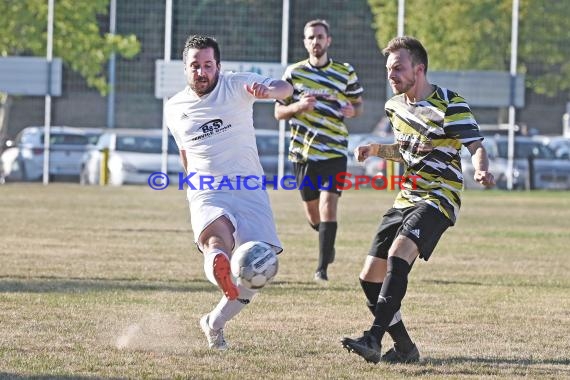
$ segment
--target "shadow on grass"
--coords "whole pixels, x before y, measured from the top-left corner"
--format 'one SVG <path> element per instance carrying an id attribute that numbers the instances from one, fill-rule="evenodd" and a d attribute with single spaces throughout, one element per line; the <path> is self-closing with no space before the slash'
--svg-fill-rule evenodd
<path id="1" fill-rule="evenodd" d="M 52 276 L 37 276 L 33 277 L 15 276 L 0 276 L 0 293 L 48 293 L 52 292 L 65 293 L 104 292 L 121 290 L 140 291 L 196 292 L 208 292 L 215 288 L 211 283 L 204 279 L 191 279 L 184 281 L 171 281 L 149 280 L 118 278 L 109 279 L 105 278 L 67 278 Z M 348 285 L 344 286 L 339 284 L 328 286 L 318 285 L 314 281 L 300 282 L 274 281 L 263 290 L 277 293 L 294 291 L 313 292 L 321 292 L 325 290 L 332 292 L 344 292 L 353 290 L 353 287 Z"/>
<path id="2" fill-rule="evenodd" d="M 129 279 L 82 278 L 65 278 L 49 276 L 29 277 L 6 277 L 0 277 L 0 292 L 11 293 L 47 293 L 51 292 L 68 293 L 99 292 L 104 292 L 120 290 L 143 291 L 195 292 L 202 292 L 212 290 L 213 285 L 205 280 L 188 280 L 183 282 Z"/>
<path id="3" fill-rule="evenodd" d="M 439 285 L 463 285 L 482 286 L 488 286 L 492 284 L 487 284 L 487 283 L 472 281 L 461 281 L 451 280 L 425 279 L 427 280 L 422 280 L 422 282 L 434 284 Z M 495 285 L 497 284 L 493 284 L 491 285 Z"/>
<path id="4" fill-rule="evenodd" d="M 570 365 L 570 359 L 548 359 L 518 358 L 507 359 L 496 357 L 488 357 L 484 358 L 459 356 L 457 357 L 451 357 L 443 359 L 426 358 L 420 363 L 425 364 L 429 364 L 437 366 L 467 363 L 478 364 L 488 364 L 499 365 L 503 364 L 510 365 L 514 364 L 523 366 L 543 364 L 550 365 Z M 570 368 L 565 369 L 570 372 Z"/>
<path id="5" fill-rule="evenodd" d="M 457 285 L 476 286 L 499 287 L 536 287 L 537 283 L 529 280 L 525 282 L 517 280 L 518 281 L 512 281 L 494 282 L 490 281 L 488 282 L 466 281 L 449 280 L 433 279 L 425 279 L 421 281 L 426 283 L 440 285 Z M 549 282 L 542 282 L 539 284 L 541 287 L 556 288 L 565 288 L 569 287 L 564 283 L 556 282 L 547 283 Z"/>
<path id="6" fill-rule="evenodd" d="M 304 281 L 291 281 L 277 280 L 271 282 L 268 286 L 272 291 L 276 291 L 278 292 L 283 291 L 287 292 L 296 291 L 321 292 L 326 290 L 328 292 L 350 292 L 356 289 L 354 285 L 352 284 L 335 283 L 334 281 L 330 284 L 326 283 L 322 284 L 316 282 L 312 280 Z"/>
<path id="7" fill-rule="evenodd" d="M 570 376 L 570 359 L 544 359 L 522 358 L 514 358 L 510 359 L 497 357 L 476 357 L 456 356 L 442 359 L 428 358 L 424 358 L 418 363 L 410 365 L 405 365 L 410 374 L 419 375 L 474 375 L 478 376 L 487 375 L 497 375 L 506 372 L 512 375 L 543 375 L 547 377 L 563 375 Z"/>
<path id="8" fill-rule="evenodd" d="M 89 227 L 88 232 L 99 231 L 103 231 L 115 233 L 150 233 L 172 233 L 176 234 L 183 233 L 192 233 L 192 230 L 188 228 L 137 228 L 113 227 L 111 228 L 104 227 Z M 77 227 L 67 227 L 63 229 L 77 231 Z"/>
<path id="9" fill-rule="evenodd" d="M 66 375 L 55 375 L 51 374 L 41 375 L 23 375 L 15 373 L 4 372 L 0 372 L 0 379 L 14 379 L 18 380 L 22 379 L 31 380 L 47 380 L 51 379 L 58 380 L 70 379 L 77 380 L 92 380 L 96 379 L 117 380 L 127 379 L 125 378 L 115 377 L 111 377 L 107 378 L 99 376 L 88 376 Z"/>
<path id="10" fill-rule="evenodd" d="M 0 276 L 0 293 L 73 293 L 106 292 L 121 290 L 140 291 L 160 291 L 185 293 L 202 292 L 209 292 L 215 290 L 215 286 L 205 279 L 190 279 L 182 281 L 171 280 L 165 281 L 122 278 L 104 278 L 41 276 L 30 277 L 18 276 Z M 265 292 L 269 291 L 278 294 L 294 291 L 313 292 L 345 292 L 354 290 L 354 286 L 346 284 L 320 285 L 312 281 L 292 281 L 275 281 L 262 290 Z"/>

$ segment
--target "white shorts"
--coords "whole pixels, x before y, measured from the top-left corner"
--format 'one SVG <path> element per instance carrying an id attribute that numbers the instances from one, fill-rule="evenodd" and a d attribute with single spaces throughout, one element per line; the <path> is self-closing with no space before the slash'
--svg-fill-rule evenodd
<path id="1" fill-rule="evenodd" d="M 265 242 L 275 247 L 278 254 L 282 251 L 282 246 L 278 237 L 268 195 L 265 190 L 238 190 L 222 189 L 220 190 L 211 190 L 189 191 L 188 195 L 191 217 L 191 223 L 194 234 L 194 241 L 197 242 L 200 235 L 205 228 L 221 216 L 225 216 L 231 221 L 235 230 L 233 235 L 235 243 L 234 249 L 247 241 L 260 241 Z"/>

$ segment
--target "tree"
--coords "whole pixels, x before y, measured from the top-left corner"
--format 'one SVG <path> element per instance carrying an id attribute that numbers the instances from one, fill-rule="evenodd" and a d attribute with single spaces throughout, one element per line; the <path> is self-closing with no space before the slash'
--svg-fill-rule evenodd
<path id="1" fill-rule="evenodd" d="M 512 0 L 468 0 L 464 1 L 442 0 L 405 0 L 405 34 L 414 36 L 421 40 L 431 53 L 429 65 L 430 70 L 495 70 L 508 71 L 510 67 L 511 18 Z M 521 0 L 519 13 L 518 72 L 526 74 L 526 85 L 529 90 L 553 97 L 562 92 L 570 90 L 570 29 L 567 25 L 570 18 L 570 2 L 550 0 Z M 373 13 L 377 41 L 380 48 L 384 47 L 389 40 L 397 34 L 397 0 L 367 0 Z"/>
<path id="2" fill-rule="evenodd" d="M 85 78 L 88 86 L 96 88 L 103 96 L 108 92 L 107 80 L 105 75 L 106 65 L 112 52 L 129 59 L 140 51 L 140 44 L 135 35 L 122 36 L 101 32 L 98 17 L 108 15 L 109 0 L 55 0 L 53 51 L 55 57 L 60 57 L 66 66 L 75 71 Z M 2 0 L 0 6 L 0 56 L 15 55 L 29 55 L 46 56 L 48 0 Z M 9 101 L 8 96 L 0 94 L 0 116 L 5 112 Z M 0 131 L 4 121 L 0 117 Z"/>

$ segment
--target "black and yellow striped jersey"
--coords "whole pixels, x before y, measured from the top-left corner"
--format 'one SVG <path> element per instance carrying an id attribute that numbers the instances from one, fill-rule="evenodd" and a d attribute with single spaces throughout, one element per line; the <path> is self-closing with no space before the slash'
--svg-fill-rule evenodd
<path id="1" fill-rule="evenodd" d="M 436 86 L 434 91 L 427 99 L 414 103 L 407 102 L 404 94 L 395 96 L 386 102 L 385 108 L 406 166 L 405 176 L 406 180 L 394 203 L 394 208 L 404 208 L 419 202 L 426 202 L 440 210 L 454 224 L 461 205 L 460 195 L 463 188 L 463 179 L 460 155 L 461 147 L 482 139 L 476 120 L 464 98 L 450 90 Z"/>
<path id="2" fill-rule="evenodd" d="M 331 58 L 325 66 L 317 68 L 311 65 L 307 59 L 288 66 L 282 78 L 292 84 L 294 88 L 293 96 L 279 102 L 285 105 L 298 101 L 303 94 L 313 95 L 318 99 L 313 111 L 300 113 L 291 118 L 289 122 L 291 129 L 291 141 L 289 149 L 289 159 L 294 162 L 318 161 L 347 156 L 348 132 L 343 120 L 341 109 L 346 103 L 356 100 L 364 92 L 353 67 L 347 63 L 334 62 Z"/>

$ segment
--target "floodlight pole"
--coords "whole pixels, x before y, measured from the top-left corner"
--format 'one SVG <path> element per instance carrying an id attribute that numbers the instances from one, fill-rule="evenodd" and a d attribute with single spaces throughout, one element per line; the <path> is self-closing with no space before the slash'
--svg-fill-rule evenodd
<path id="1" fill-rule="evenodd" d="M 172 0 L 166 0 L 165 9 L 165 26 L 164 49 L 164 60 L 166 64 L 171 61 L 171 51 L 172 29 Z M 166 117 L 164 112 L 168 98 L 163 96 L 162 140 L 161 171 L 166 174 L 168 169 L 168 130 L 166 121 Z"/>
<path id="2" fill-rule="evenodd" d="M 515 117 L 515 86 L 517 70 L 517 59 L 518 37 L 519 2 L 519 0 L 513 0 L 512 7 L 512 20 L 511 43 L 510 80 L 510 104 L 508 114 L 508 139 L 507 162 L 507 189 L 512 191 L 513 185 L 514 159 L 515 140 L 514 142 Z"/>
<path id="3" fill-rule="evenodd" d="M 404 31 L 405 11 L 405 0 L 398 0 L 398 8 L 397 29 L 397 34 L 398 36 L 402 36 L 404 35 Z"/>
<path id="4" fill-rule="evenodd" d="M 109 91 L 107 99 L 107 128 L 114 128 L 115 124 L 115 95 L 116 73 L 116 53 L 112 52 L 110 56 L 108 67 L 109 77 L 108 88 L 109 86 Z M 116 32 L 116 0 L 110 0 L 109 33 L 113 36 Z"/>
<path id="5" fill-rule="evenodd" d="M 47 74 L 47 89 L 45 99 L 44 124 L 44 152 L 43 175 L 43 184 L 46 185 L 49 183 L 49 168 L 50 146 L 51 107 L 51 89 L 52 85 L 51 81 L 52 69 L 51 69 L 53 57 L 53 34 L 54 12 L 54 0 L 48 0 L 47 34 L 47 46 L 46 50 L 47 66 L 48 73 Z"/>
<path id="6" fill-rule="evenodd" d="M 289 28 L 289 22 L 290 4 L 289 0 L 283 0 L 282 15 L 282 33 L 281 56 L 281 64 L 283 68 L 286 68 L 288 61 Z M 286 120 L 279 120 L 279 131 L 278 154 L 278 178 L 280 179 L 284 177 L 285 155 L 285 138 Z"/>

